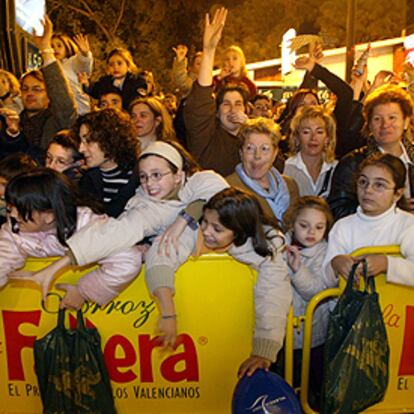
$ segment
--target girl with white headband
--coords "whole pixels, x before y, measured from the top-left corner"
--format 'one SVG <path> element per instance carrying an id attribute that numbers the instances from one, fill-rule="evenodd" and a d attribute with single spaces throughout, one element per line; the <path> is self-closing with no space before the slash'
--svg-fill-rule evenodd
<path id="1" fill-rule="evenodd" d="M 145 238 L 160 235 L 174 223 L 172 229 L 178 229 L 176 233 L 172 230 L 167 232 L 169 239 L 180 232 L 187 226 L 195 226 L 202 214 L 202 207 L 205 202 L 218 192 L 229 187 L 224 178 L 212 171 L 200 171 L 192 157 L 178 144 L 156 141 L 148 146 L 140 155 L 138 165 L 140 185 L 135 196 L 130 199 L 124 211 L 117 219 L 109 217 L 105 220 L 82 229 L 66 241 L 70 249 L 69 254 L 41 271 L 34 274 L 30 272 L 22 272 L 21 275 L 33 279 L 42 286 L 44 297 L 56 272 L 72 263 L 81 266 L 93 263 L 114 253 L 119 252 L 141 241 Z M 66 306 L 76 309 L 80 308 L 85 300 L 79 292 L 74 292 L 72 300 L 67 297 Z"/>

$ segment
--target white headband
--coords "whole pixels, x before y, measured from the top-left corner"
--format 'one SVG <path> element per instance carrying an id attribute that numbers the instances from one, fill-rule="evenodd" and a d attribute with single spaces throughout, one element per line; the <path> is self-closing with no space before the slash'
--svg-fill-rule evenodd
<path id="1" fill-rule="evenodd" d="M 139 158 L 141 159 L 144 155 L 156 155 L 160 156 L 164 158 L 170 162 L 180 170 L 182 169 L 183 165 L 183 159 L 180 153 L 171 145 L 165 142 L 161 141 L 155 141 L 147 146 L 147 148 L 143 151 L 141 153 Z"/>

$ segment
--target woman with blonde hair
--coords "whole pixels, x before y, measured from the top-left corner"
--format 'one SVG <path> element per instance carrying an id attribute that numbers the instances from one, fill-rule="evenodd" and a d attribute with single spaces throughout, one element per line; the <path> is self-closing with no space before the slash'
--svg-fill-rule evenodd
<path id="1" fill-rule="evenodd" d="M 285 163 L 284 174 L 293 178 L 296 182 L 299 188 L 300 196 L 310 195 L 319 196 L 326 198 L 329 192 L 333 172 L 337 164 L 335 157 L 336 135 L 336 125 L 332 116 L 323 108 L 319 106 L 308 106 L 299 110 L 292 120 L 290 126 L 290 139 L 289 144 L 292 155 Z"/>

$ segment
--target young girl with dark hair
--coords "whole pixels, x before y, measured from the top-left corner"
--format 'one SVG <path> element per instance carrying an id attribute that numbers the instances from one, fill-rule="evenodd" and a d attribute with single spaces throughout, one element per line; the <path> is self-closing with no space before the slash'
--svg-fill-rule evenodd
<path id="1" fill-rule="evenodd" d="M 386 271 L 387 280 L 392 283 L 414 286 L 414 215 L 402 210 L 397 206 L 403 204 L 407 173 L 404 163 L 398 158 L 390 154 L 376 154 L 362 162 L 356 179 L 357 195 L 359 203 L 356 213 L 342 219 L 335 224 L 329 236 L 328 249 L 324 263 L 326 267 L 325 278 L 328 287 L 337 285 L 339 275 L 346 277 L 350 272 L 352 265 L 362 258 L 350 256 L 353 251 L 362 247 L 373 246 L 399 245 L 402 257 L 398 257 L 383 255 L 366 255 L 369 276 L 375 276 Z"/>
<path id="2" fill-rule="evenodd" d="M 174 346 L 177 333 L 177 326 L 174 302 L 174 276 L 176 271 L 190 256 L 197 257 L 208 252 L 226 252 L 239 261 L 249 265 L 259 272 L 254 292 L 256 318 L 251 356 L 240 365 L 239 376 L 250 375 L 258 368 L 268 369 L 283 344 L 287 314 L 291 303 L 291 289 L 286 266 L 282 256 L 284 245 L 283 235 L 274 227 L 275 223 L 265 217 L 258 200 L 252 194 L 230 187 L 218 193 L 210 199 L 204 207 L 200 230 L 196 231 L 187 228 L 179 239 L 177 249 L 168 255 L 160 253 L 158 239 L 146 254 L 146 280 L 150 291 L 155 297 L 159 305 L 161 315 L 158 327 L 163 335 L 164 345 Z"/>
<path id="3" fill-rule="evenodd" d="M 131 54 L 127 49 L 121 48 L 114 48 L 108 55 L 106 60 L 107 66 L 107 75 L 101 77 L 96 83 L 84 88 L 85 92 L 94 98 L 98 100 L 103 93 L 112 87 L 118 88 L 122 94 L 123 109 L 127 110 L 134 99 L 147 96 L 147 83 L 143 77 L 138 74 L 138 69 Z"/>
<path id="4" fill-rule="evenodd" d="M 98 214 L 85 205 L 71 181 L 61 174 L 50 169 L 40 169 L 21 174 L 12 179 L 7 187 L 5 196 L 8 212 L 8 222 L 0 229 L 0 286 L 6 285 L 8 278 L 26 278 L 41 282 L 32 272 L 15 271 L 23 266 L 27 257 L 36 257 L 40 258 L 65 255 L 68 250 L 67 240 L 85 226 L 102 221 L 105 217 Z M 66 292 L 61 306 L 78 309 L 88 300 L 104 305 L 121 292 L 138 274 L 141 264 L 141 254 L 135 246 L 100 260 L 98 269 L 92 271 L 85 276 L 75 285 L 60 285 Z M 43 298 L 48 290 L 43 289 Z"/>

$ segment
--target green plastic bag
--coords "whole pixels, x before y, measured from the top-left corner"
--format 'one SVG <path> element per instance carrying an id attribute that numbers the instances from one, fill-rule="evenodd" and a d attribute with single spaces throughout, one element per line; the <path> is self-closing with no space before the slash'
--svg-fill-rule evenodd
<path id="1" fill-rule="evenodd" d="M 363 273 L 365 284 L 365 291 L 354 288 L 354 276 L 359 263 L 354 265 L 348 279 L 346 287 L 331 315 L 328 327 L 327 339 L 325 343 L 325 371 L 322 395 L 322 414 L 351 414 L 358 413 L 381 401 L 385 394 L 388 383 L 389 348 L 386 331 L 375 287 L 374 278 L 368 277 L 366 261 L 363 262 Z"/>
<path id="2" fill-rule="evenodd" d="M 77 317 L 77 328 L 73 330 L 65 328 L 65 310 L 59 310 L 57 326 L 44 337 L 35 341 L 34 346 L 35 369 L 38 379 L 44 414 L 79 414 L 88 413 L 111 414 L 116 413 L 111 386 L 102 354 L 100 336 L 96 328 L 85 328 L 82 312 L 78 310 Z"/>

